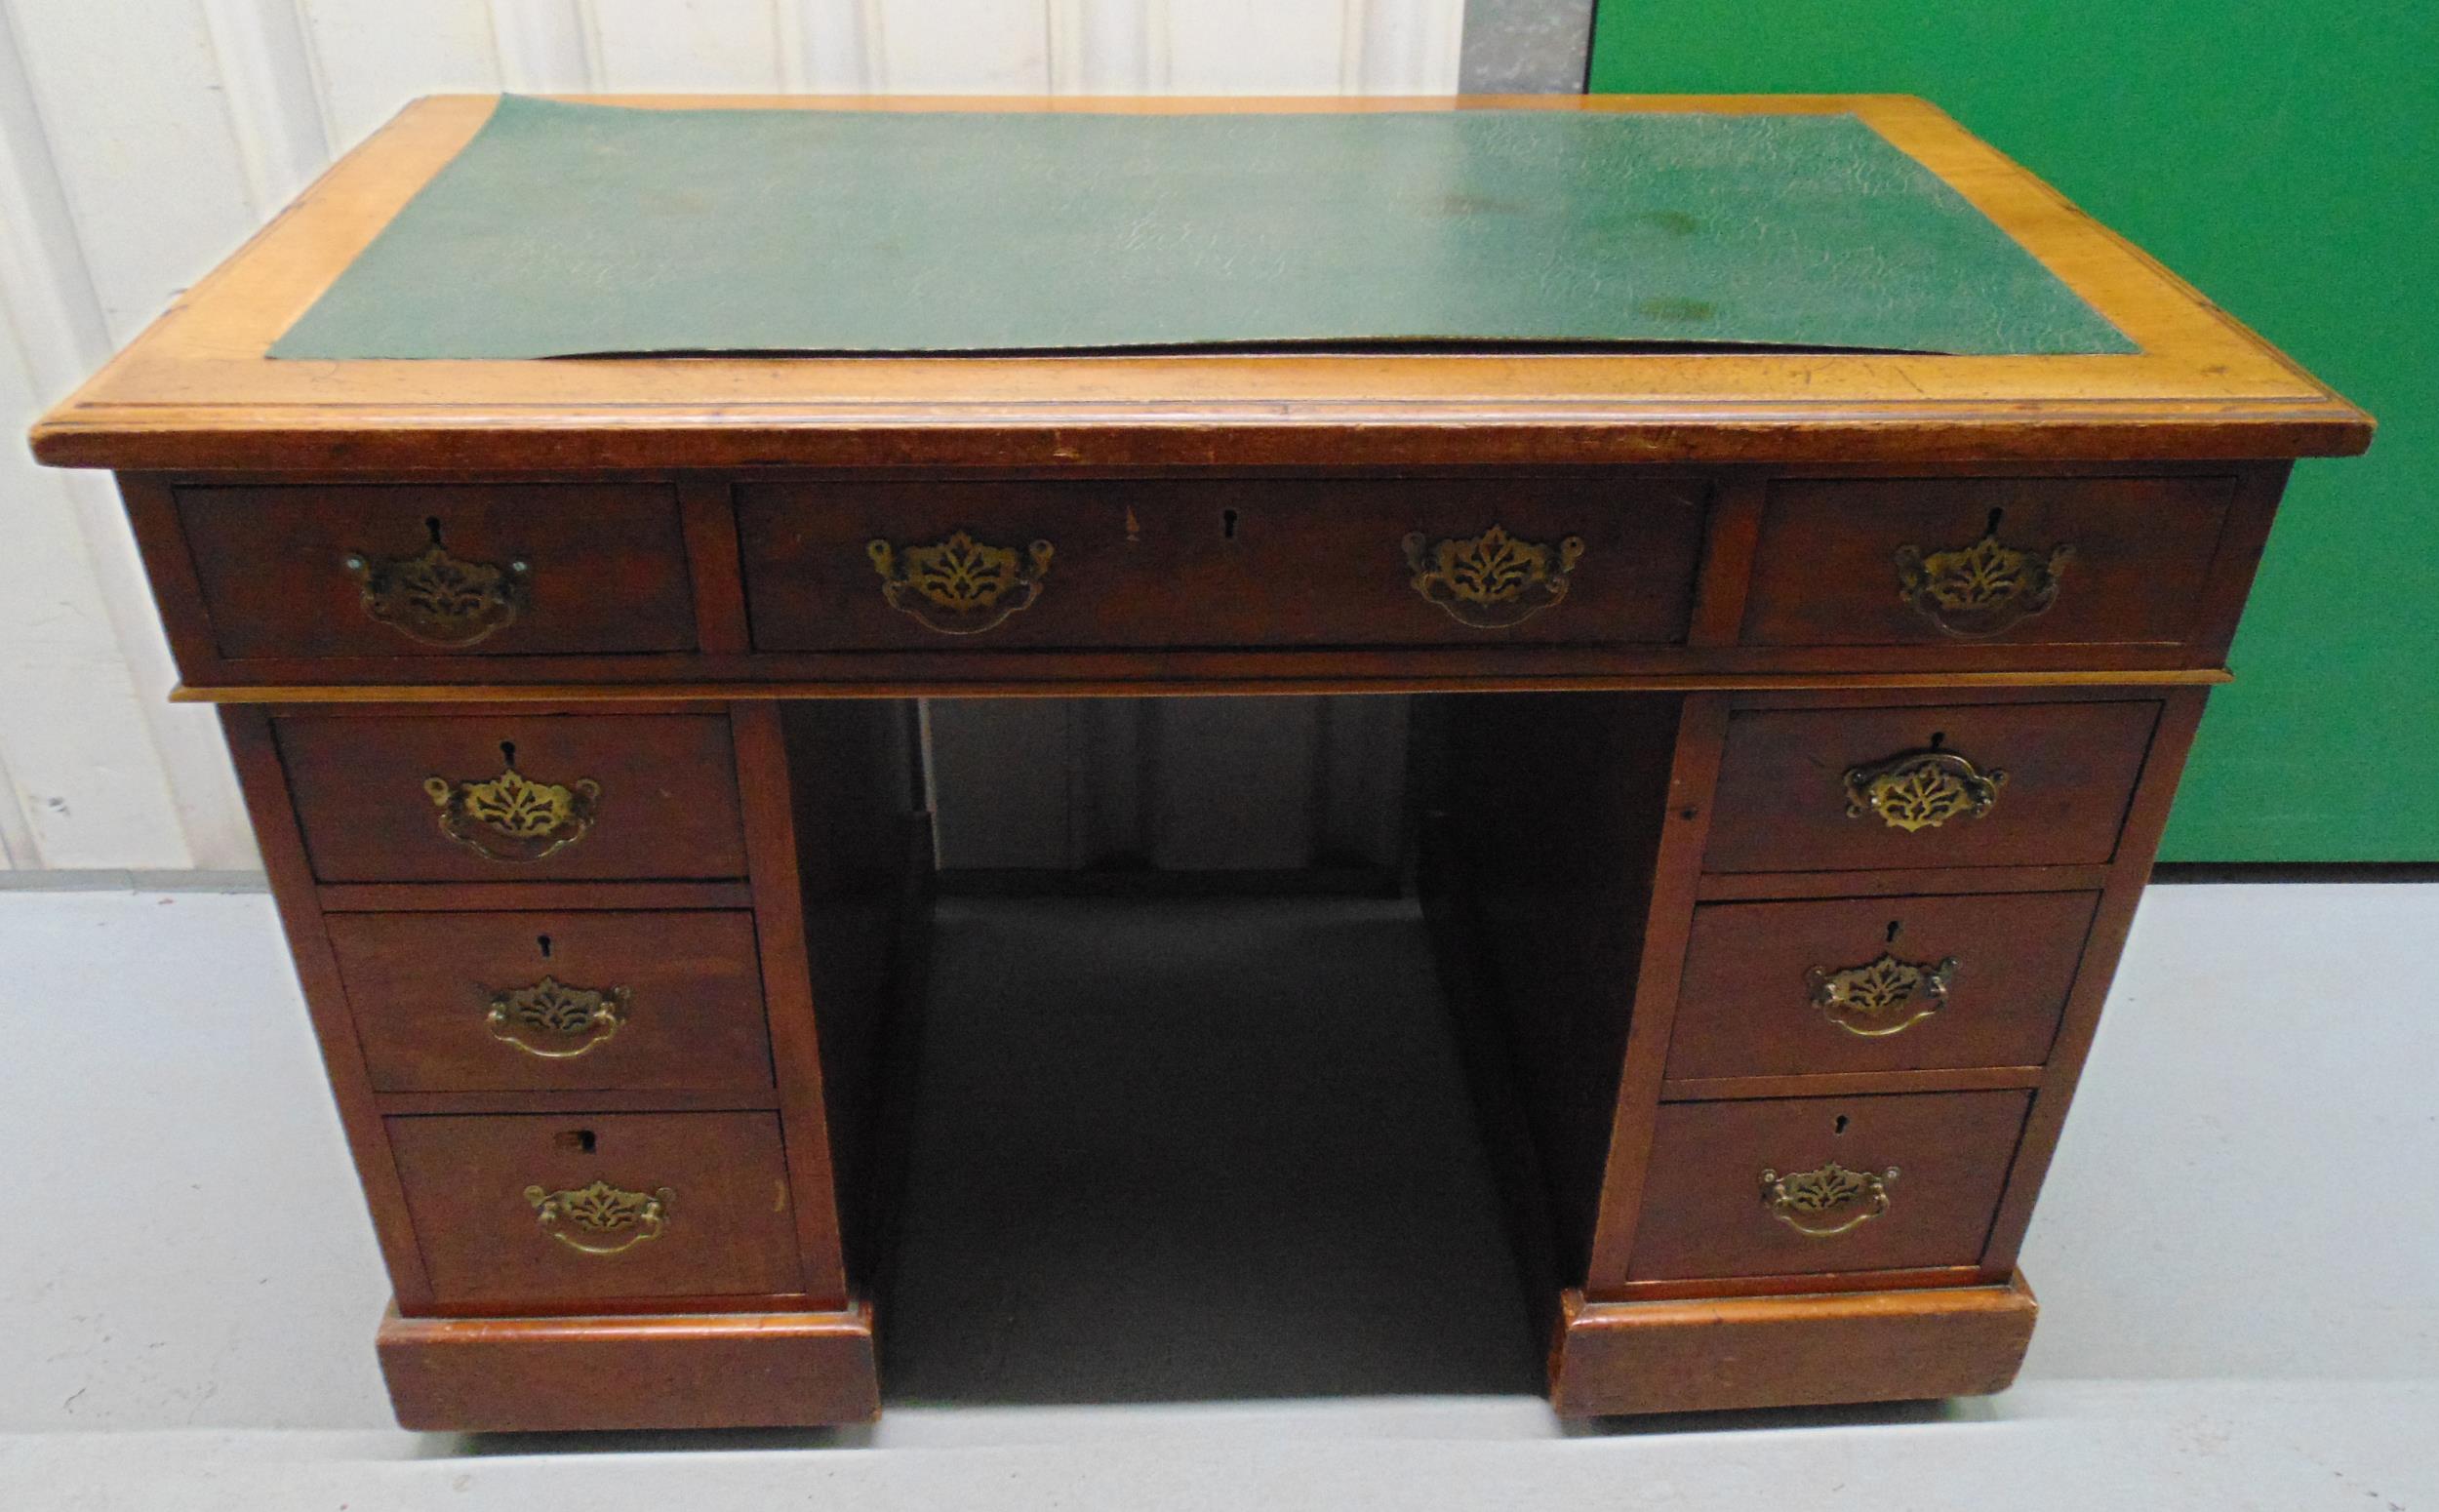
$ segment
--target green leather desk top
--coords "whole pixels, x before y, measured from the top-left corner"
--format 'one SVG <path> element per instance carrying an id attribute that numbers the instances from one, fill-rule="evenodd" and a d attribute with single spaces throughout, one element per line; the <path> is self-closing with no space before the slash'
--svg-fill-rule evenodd
<path id="1" fill-rule="evenodd" d="M 692 352 L 982 352 L 1455 343 L 1782 346 L 1980 354 L 2131 352 L 2127 339 L 1953 191 L 1853 116 L 1471 111 L 1280 114 L 938 113 L 634 109 L 511 98 L 270 350 L 274 358 L 502 358 Z"/>

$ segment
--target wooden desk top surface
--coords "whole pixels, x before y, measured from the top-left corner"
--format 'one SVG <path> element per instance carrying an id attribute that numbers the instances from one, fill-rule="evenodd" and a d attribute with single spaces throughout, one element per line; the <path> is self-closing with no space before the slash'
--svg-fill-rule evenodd
<path id="1" fill-rule="evenodd" d="M 128 469 L 347 472 L 897 465 L 1058 468 L 1449 465 L 1607 462 L 1959 462 L 2268 458 L 2357 453 L 2369 442 L 2370 420 L 2157 265 L 1928 104 L 1908 98 L 1774 96 L 1224 100 L 656 97 L 604 103 L 930 111 L 1315 112 L 1485 108 L 1602 111 L 1853 114 L 1945 181 L 2141 349 L 2133 355 L 1957 356 L 1804 352 L 1381 352 L 1142 355 L 584 358 L 580 360 L 273 360 L 265 354 L 486 121 L 492 97 L 438 97 L 411 104 L 34 429 L 36 456 L 52 464 Z"/>

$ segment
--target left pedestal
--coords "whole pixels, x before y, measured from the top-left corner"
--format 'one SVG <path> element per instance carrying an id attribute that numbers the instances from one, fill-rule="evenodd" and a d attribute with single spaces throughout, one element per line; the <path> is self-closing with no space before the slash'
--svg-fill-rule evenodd
<path id="1" fill-rule="evenodd" d="M 891 705 L 692 701 L 616 706 L 542 703 L 228 708 L 225 727 L 396 1297 L 378 1349 L 401 1424 L 436 1431 L 803 1426 L 870 1420 L 879 1411 L 872 1322 L 863 1296 L 880 1022 L 912 942 L 891 924 L 917 917 L 922 871 L 907 836 L 907 785 Z"/>

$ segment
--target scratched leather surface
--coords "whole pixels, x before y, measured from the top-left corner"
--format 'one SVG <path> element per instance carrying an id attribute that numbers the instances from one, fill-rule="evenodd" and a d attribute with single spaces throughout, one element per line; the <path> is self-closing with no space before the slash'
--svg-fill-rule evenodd
<path id="1" fill-rule="evenodd" d="M 1762 344 L 1983 354 L 2130 352 L 2120 334 L 1936 178 L 1851 116 L 1464 112 L 1150 115 L 642 110 L 511 99 L 272 349 L 281 358 L 509 358 L 642 352 L 938 352 L 1424 340 Z"/>

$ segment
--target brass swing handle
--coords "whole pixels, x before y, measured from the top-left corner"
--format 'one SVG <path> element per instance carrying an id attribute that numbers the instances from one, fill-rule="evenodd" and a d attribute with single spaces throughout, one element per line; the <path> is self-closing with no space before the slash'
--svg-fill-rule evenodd
<path id="1" fill-rule="evenodd" d="M 650 1192 L 621 1189 L 598 1179 L 581 1188 L 551 1190 L 538 1184 L 525 1188 L 524 1199 L 534 1210 L 540 1230 L 571 1249 L 592 1255 L 615 1255 L 660 1235 L 675 1195 L 667 1186 Z"/>
<path id="2" fill-rule="evenodd" d="M 988 631 L 1028 607 L 1039 597 L 1056 549 L 1049 540 L 1035 539 L 1022 548 L 985 544 L 962 530 L 934 544 L 900 546 L 880 537 L 867 541 L 866 552 L 883 582 L 883 596 L 888 605 L 939 633 L 964 635 Z"/>
<path id="3" fill-rule="evenodd" d="M 1871 963 L 1839 969 L 1813 967 L 1806 976 L 1812 1002 L 1833 1025 L 1859 1037 L 1874 1038 L 1898 1034 L 1945 1009 L 1959 961 L 1951 955 L 1933 963 L 1909 962 L 1885 952 Z"/>
<path id="4" fill-rule="evenodd" d="M 581 988 L 566 984 L 547 975 L 531 986 L 496 994 L 489 1000 L 486 1024 L 492 1036 L 538 1058 L 566 1059 L 583 1055 L 609 1040 L 627 1019 L 632 1006 L 632 990 L 626 987 Z"/>
<path id="5" fill-rule="evenodd" d="M 1404 537 L 1402 544 L 1414 591 L 1459 622 L 1481 628 L 1510 627 L 1565 600 L 1571 575 L 1586 549 L 1581 537 L 1569 536 L 1554 546 L 1517 539 L 1496 524 L 1476 537 L 1433 540 L 1420 532 Z"/>
<path id="6" fill-rule="evenodd" d="M 602 790 L 600 783 L 584 777 L 570 785 L 535 782 L 510 764 L 496 778 L 455 781 L 436 776 L 425 778 L 422 789 L 438 811 L 438 824 L 444 836 L 491 860 L 515 863 L 539 861 L 582 839 L 594 822 Z"/>
<path id="7" fill-rule="evenodd" d="M 2076 550 L 2071 543 L 2061 543 L 2041 554 L 2006 546 L 1997 539 L 1995 514 L 1991 529 L 1971 546 L 1927 552 L 1917 545 L 1903 545 L 1895 554 L 1900 597 L 1915 613 L 1945 635 L 1958 639 L 1987 639 L 2047 612 L 2057 600 L 2063 573 Z"/>
<path id="8" fill-rule="evenodd" d="M 1808 1238 L 1830 1238 L 1845 1234 L 1887 1213 L 1890 1206 L 1888 1187 L 1900 1174 L 1894 1166 L 1879 1174 L 1850 1170 L 1833 1161 L 1812 1171 L 1782 1175 L 1766 1167 L 1759 1176 L 1764 1209 L 1774 1217 Z"/>
<path id="9" fill-rule="evenodd" d="M 1939 827 L 1959 816 L 1979 817 L 1989 813 L 2008 777 L 2004 770 L 1979 768 L 1969 759 L 1950 750 L 1934 748 L 1903 753 L 1881 762 L 1850 769 L 1843 777 L 1849 818 L 1877 816 L 1890 827 L 1909 832 Z"/>
<path id="10" fill-rule="evenodd" d="M 421 643 L 456 648 L 472 646 L 514 623 L 529 603 L 530 564 L 520 558 L 501 565 L 462 560 L 446 551 L 436 537 L 424 550 L 411 557 L 377 558 L 361 552 L 347 554 L 341 565 L 360 584 L 362 609 L 369 617 Z"/>

